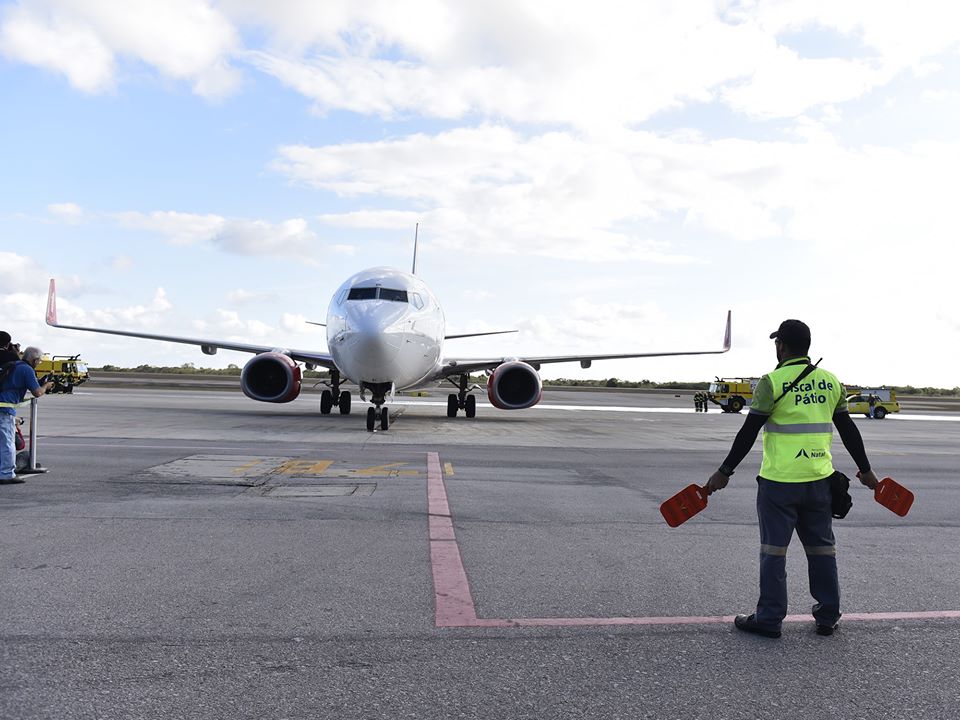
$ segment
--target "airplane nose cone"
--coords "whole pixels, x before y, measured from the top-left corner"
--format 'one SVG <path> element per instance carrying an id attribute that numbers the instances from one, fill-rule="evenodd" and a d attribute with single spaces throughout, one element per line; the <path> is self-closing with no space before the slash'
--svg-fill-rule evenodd
<path id="1" fill-rule="evenodd" d="M 341 356 L 351 368 L 350 376 L 359 381 L 378 382 L 390 382 L 396 377 L 398 356 L 404 340 L 404 326 L 389 308 L 376 308 L 371 304 L 348 314 L 346 328 L 339 338 Z"/>

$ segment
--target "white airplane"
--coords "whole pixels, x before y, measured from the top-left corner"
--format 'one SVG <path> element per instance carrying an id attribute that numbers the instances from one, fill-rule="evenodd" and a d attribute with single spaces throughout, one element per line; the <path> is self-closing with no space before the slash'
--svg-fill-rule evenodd
<path id="1" fill-rule="evenodd" d="M 55 279 L 50 280 L 46 317 L 47 324 L 54 327 L 197 345 L 205 355 L 214 355 L 220 349 L 254 353 L 241 372 L 241 387 L 246 397 L 263 402 L 283 403 L 293 401 L 301 391 L 301 362 L 310 370 L 320 366 L 330 371 L 329 389 L 322 391 L 319 411 L 328 415 L 335 405 L 343 415 L 351 412 L 351 393 L 340 388 L 347 379 L 359 386 L 361 401 L 369 398 L 373 405 L 367 410 L 367 430 L 373 431 L 378 423 L 384 431 L 391 425 L 387 402 L 397 392 L 451 382 L 459 391 L 448 395 L 447 417 L 455 417 L 461 409 L 469 419 L 476 415 L 476 385 L 470 386 L 470 373 L 486 372 L 488 398 L 495 407 L 506 410 L 528 409 L 541 400 L 542 382 L 537 370 L 545 363 L 578 362 L 586 369 L 595 360 L 681 355 L 720 354 L 731 348 L 731 315 L 728 310 L 722 350 L 700 351 L 456 359 L 443 356 L 444 340 L 514 331 L 446 335 L 444 316 L 440 304 L 425 282 L 416 275 L 416 253 L 412 274 L 384 266 L 365 270 L 347 279 L 334 294 L 327 313 L 327 353 L 224 341 L 59 324 L 57 317 Z"/>

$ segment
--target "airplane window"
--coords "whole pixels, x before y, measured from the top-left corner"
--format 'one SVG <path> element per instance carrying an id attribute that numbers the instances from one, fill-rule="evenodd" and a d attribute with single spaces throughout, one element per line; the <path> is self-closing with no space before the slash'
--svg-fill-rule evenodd
<path id="1" fill-rule="evenodd" d="M 377 288 L 375 287 L 355 287 L 350 289 L 347 299 L 350 300 L 370 300 L 376 298 Z"/>
<path id="2" fill-rule="evenodd" d="M 408 295 L 406 290 L 400 290 L 384 288 L 380 288 L 379 299 L 400 302 L 408 302 Z"/>
<path id="3" fill-rule="evenodd" d="M 422 309 L 424 305 L 423 300 L 419 293 L 412 293 L 412 301 L 417 309 Z"/>

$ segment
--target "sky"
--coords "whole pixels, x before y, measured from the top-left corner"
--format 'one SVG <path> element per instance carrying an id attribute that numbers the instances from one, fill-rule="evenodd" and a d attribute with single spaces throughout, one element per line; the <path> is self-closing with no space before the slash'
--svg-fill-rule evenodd
<path id="1" fill-rule="evenodd" d="M 57 278 L 60 322 L 325 350 L 323 322 L 332 293 L 350 274 L 376 265 L 410 268 L 415 224 L 420 223 L 419 273 L 443 303 L 448 333 L 516 329 L 518 334 L 447 342 L 451 358 L 719 349 L 727 309 L 733 310 L 733 349 L 726 355 L 543 366 L 543 377 L 691 380 L 761 375 L 776 364 L 770 333 L 786 318 L 800 318 L 812 327 L 812 356 L 850 385 L 960 386 L 960 257 L 956 201 L 960 169 L 960 5 L 941 1 L 814 0 L 645 2 L 365 0 L 0 0 L 0 329 L 54 354 L 81 354 L 92 365 L 242 365 L 249 356 L 223 351 L 210 358 L 194 347 L 52 329 L 42 323 L 48 279 Z"/>

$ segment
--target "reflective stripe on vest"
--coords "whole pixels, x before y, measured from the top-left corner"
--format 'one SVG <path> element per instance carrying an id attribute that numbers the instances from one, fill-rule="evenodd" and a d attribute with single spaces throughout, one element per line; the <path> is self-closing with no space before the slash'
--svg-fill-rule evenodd
<path id="1" fill-rule="evenodd" d="M 817 481 L 833 474 L 831 448 L 833 433 L 833 413 L 842 397 L 843 389 L 836 376 L 817 367 L 776 404 L 764 427 L 763 444 L 763 459 L 759 475 L 771 481 L 791 483 Z M 784 392 L 808 364 L 808 358 L 796 358 L 768 373 L 775 398 Z"/>
<path id="2" fill-rule="evenodd" d="M 766 432 L 784 433 L 791 434 L 816 433 L 828 433 L 832 432 L 832 423 L 804 423 L 792 425 L 781 425 L 769 421 L 763 426 Z"/>

